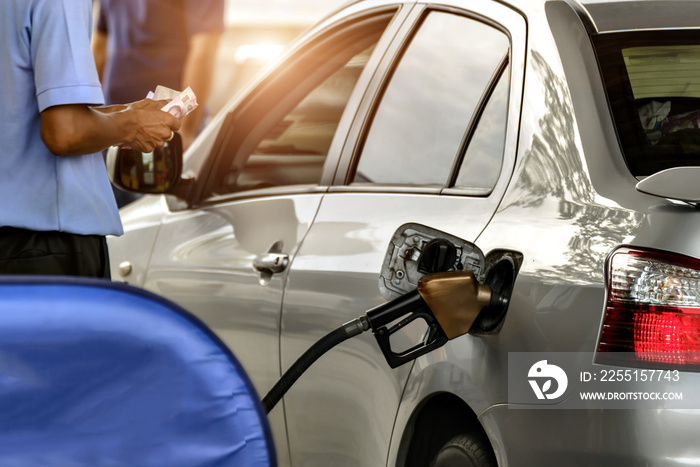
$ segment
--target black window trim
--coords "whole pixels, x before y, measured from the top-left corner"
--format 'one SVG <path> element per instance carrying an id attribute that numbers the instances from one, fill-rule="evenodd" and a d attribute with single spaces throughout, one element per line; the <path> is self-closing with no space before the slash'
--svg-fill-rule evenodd
<path id="1" fill-rule="evenodd" d="M 468 194 L 472 196 L 487 196 L 492 192 L 494 187 L 489 188 L 455 187 L 459 174 L 460 170 L 465 159 L 468 147 L 477 129 L 478 125 L 495 89 L 509 68 L 510 62 L 511 48 L 509 44 L 509 47 L 491 78 L 487 87 L 480 99 L 475 112 L 467 128 L 457 156 L 450 173 L 450 177 L 444 190 L 451 190 L 451 194 L 460 193 Z M 506 111 L 506 126 L 508 121 L 507 115 L 509 108 Z M 504 128 L 503 138 L 505 138 L 506 128 Z M 510 86 L 510 75 L 508 77 Z M 503 160 L 504 156 L 502 153 L 501 157 Z"/>

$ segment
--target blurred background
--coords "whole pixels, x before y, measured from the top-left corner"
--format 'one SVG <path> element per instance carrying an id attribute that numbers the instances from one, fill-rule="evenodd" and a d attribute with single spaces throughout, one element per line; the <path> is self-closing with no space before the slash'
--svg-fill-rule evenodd
<path id="1" fill-rule="evenodd" d="M 297 37 L 312 25 L 351 0 L 226 0 L 225 19 L 226 31 L 221 38 L 218 50 L 210 104 L 213 116 L 239 92 L 243 89 L 263 66 L 278 55 Z M 95 19 L 95 25 L 99 7 L 99 0 L 93 0 Z"/>
<path id="2" fill-rule="evenodd" d="M 222 36 L 218 52 L 216 71 L 213 82 L 211 110 L 215 113 L 249 82 L 262 66 L 282 51 L 288 44 L 305 30 L 319 20 L 349 0 L 226 0 L 226 33 Z"/>

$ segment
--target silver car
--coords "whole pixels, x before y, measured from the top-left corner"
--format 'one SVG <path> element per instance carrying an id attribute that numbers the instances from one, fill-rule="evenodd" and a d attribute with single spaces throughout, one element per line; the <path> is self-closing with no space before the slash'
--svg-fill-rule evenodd
<path id="1" fill-rule="evenodd" d="M 466 335 L 392 369 L 374 338 L 365 333 L 340 345 L 317 361 L 269 414 L 281 466 L 361 466 L 532 465 L 663 466 L 700 464 L 700 405 L 691 401 L 700 386 L 700 211 L 700 86 L 700 1 L 459 0 L 427 1 L 364 0 L 349 4 L 311 28 L 245 92 L 215 118 L 181 160 L 177 140 L 162 151 L 140 157 L 134 166 L 118 162 L 110 169 L 116 185 L 150 194 L 121 211 L 126 234 L 109 240 L 113 277 L 164 295 L 201 317 L 238 356 L 261 394 L 265 394 L 284 370 L 325 333 L 411 288 L 421 274 L 472 268 L 479 281 L 506 298 L 503 304 L 480 316 Z M 424 326 L 400 323 L 389 328 L 399 356 L 426 341 Z M 617 400 L 573 402 L 595 381 Z M 643 394 L 683 394 L 682 404 L 635 402 Z M 517 382 L 530 391 L 534 402 L 520 399 Z M 575 371 L 553 362 L 570 357 Z"/>

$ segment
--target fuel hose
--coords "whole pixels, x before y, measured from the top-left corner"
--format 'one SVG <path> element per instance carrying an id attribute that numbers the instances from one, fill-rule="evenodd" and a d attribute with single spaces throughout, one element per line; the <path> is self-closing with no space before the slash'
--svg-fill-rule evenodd
<path id="1" fill-rule="evenodd" d="M 280 379 L 269 391 L 262 401 L 264 408 L 267 414 L 272 410 L 289 389 L 310 366 L 324 354 L 337 345 L 369 329 L 369 322 L 366 316 L 362 316 L 339 327 L 327 334 L 318 341 L 296 360 L 292 366 L 284 373 Z"/>

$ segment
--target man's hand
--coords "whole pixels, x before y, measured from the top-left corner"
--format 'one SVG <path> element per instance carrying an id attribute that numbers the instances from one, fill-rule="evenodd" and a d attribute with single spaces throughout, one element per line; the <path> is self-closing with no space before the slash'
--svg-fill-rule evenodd
<path id="1" fill-rule="evenodd" d="M 166 140 L 170 140 L 172 136 L 172 132 L 177 131 L 180 127 L 180 120 L 168 113 L 160 109 L 169 102 L 166 100 L 157 100 L 145 99 L 127 105 L 123 113 L 129 115 L 128 137 L 122 142 L 137 150 L 144 152 L 150 152 L 159 147 L 162 147 Z"/>

